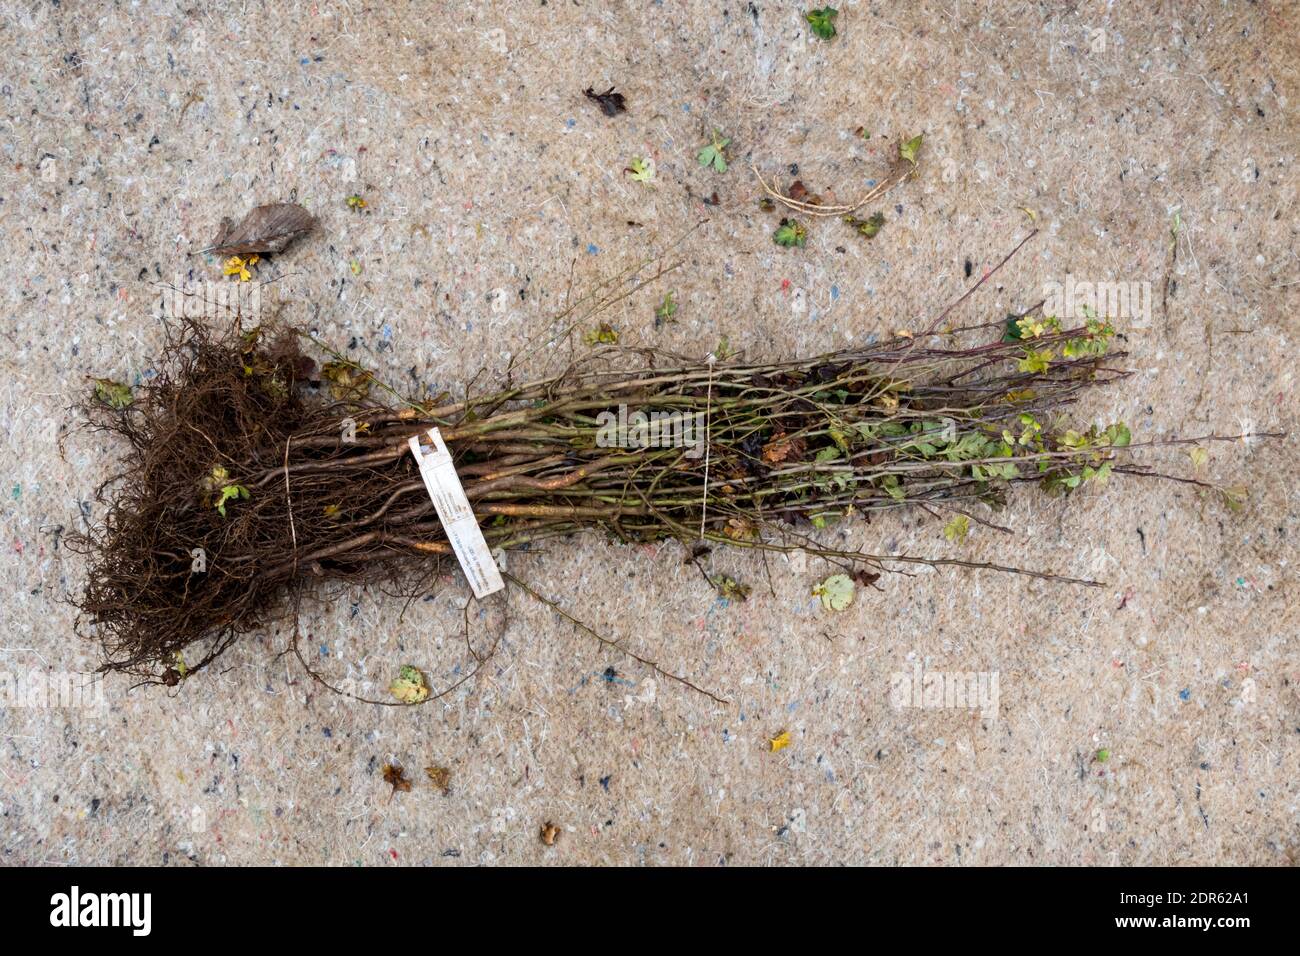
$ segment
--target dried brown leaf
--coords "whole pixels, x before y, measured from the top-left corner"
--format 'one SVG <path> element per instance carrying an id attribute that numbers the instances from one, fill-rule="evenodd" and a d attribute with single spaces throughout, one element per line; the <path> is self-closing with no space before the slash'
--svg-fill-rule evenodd
<path id="1" fill-rule="evenodd" d="M 249 211 L 236 226 L 229 217 L 223 218 L 217 236 L 207 251 L 221 255 L 241 256 L 281 252 L 294 240 L 310 232 L 317 220 L 302 206 L 294 203 L 274 203 L 256 207 Z"/>
<path id="2" fill-rule="evenodd" d="M 405 777 L 403 768 L 399 765 L 385 764 L 382 771 L 384 781 L 392 787 L 392 793 L 400 792 L 409 792 L 412 788 L 411 781 Z"/>
<path id="3" fill-rule="evenodd" d="M 805 441 L 800 438 L 781 435 L 776 437 L 764 446 L 762 454 L 763 460 L 770 464 L 777 464 L 793 458 L 799 461 L 805 449 Z"/>
<path id="4" fill-rule="evenodd" d="M 809 191 L 802 180 L 795 180 L 792 184 L 789 191 L 789 198 L 796 201 L 806 203 L 812 205 L 818 205 L 822 204 L 822 197 Z"/>
<path id="5" fill-rule="evenodd" d="M 450 791 L 451 771 L 449 768 L 438 766 L 425 767 L 425 772 L 435 787 L 439 789 L 445 794 Z"/>
<path id="6" fill-rule="evenodd" d="M 597 93 L 593 87 L 589 87 L 584 91 L 584 95 L 598 106 L 606 116 L 613 117 L 626 111 L 625 99 L 624 94 L 615 91 L 615 87 L 611 87 L 603 93 Z"/>
<path id="7" fill-rule="evenodd" d="M 548 821 L 542 825 L 539 835 L 542 842 L 548 847 L 554 846 L 560 834 L 559 828 L 551 822 Z"/>

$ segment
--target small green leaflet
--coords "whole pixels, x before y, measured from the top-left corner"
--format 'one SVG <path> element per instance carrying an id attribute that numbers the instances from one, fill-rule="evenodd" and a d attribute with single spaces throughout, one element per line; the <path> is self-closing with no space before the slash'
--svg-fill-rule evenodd
<path id="1" fill-rule="evenodd" d="M 837 612 L 845 610 L 852 602 L 855 592 L 855 587 L 851 578 L 843 574 L 836 574 L 827 578 L 812 589 L 812 594 L 819 597 L 823 606 L 828 610 Z"/>
<path id="2" fill-rule="evenodd" d="M 697 154 L 697 161 L 701 166 L 714 168 L 717 172 L 722 173 L 726 171 L 727 165 L 725 154 L 725 149 L 731 142 L 730 138 L 721 138 L 717 130 L 713 130 L 711 143 L 703 147 Z"/>
<path id="3" fill-rule="evenodd" d="M 238 484 L 228 484 L 222 488 L 218 499 L 215 506 L 223 518 L 226 517 L 226 503 L 229 501 L 242 499 L 247 501 L 250 497 L 250 491 L 245 487 Z"/>
<path id="4" fill-rule="evenodd" d="M 920 134 L 905 142 L 900 145 L 899 151 L 901 159 L 908 161 L 915 165 L 923 142 L 923 134 Z"/>
<path id="5" fill-rule="evenodd" d="M 964 514 L 957 514 L 945 525 L 943 532 L 946 539 L 950 542 L 960 544 L 965 540 L 969 532 L 969 518 Z"/>
<path id="6" fill-rule="evenodd" d="M 804 15 L 805 19 L 816 36 L 824 40 L 829 40 L 836 36 L 836 29 L 834 25 L 834 21 L 838 14 L 838 9 L 829 6 L 808 11 Z"/>
<path id="7" fill-rule="evenodd" d="M 726 599 L 742 602 L 747 600 L 752 590 L 751 586 L 740 583 L 730 576 L 722 575 L 710 579 L 720 596 Z"/>
<path id="8" fill-rule="evenodd" d="M 131 389 L 128 385 L 108 379 L 95 378 L 94 394 L 96 399 L 114 410 L 121 410 L 133 404 L 134 400 Z"/>
<path id="9" fill-rule="evenodd" d="M 633 181 L 649 184 L 654 181 L 656 173 L 654 162 L 636 157 L 631 160 L 629 165 L 625 171 Z"/>
<path id="10" fill-rule="evenodd" d="M 788 248 L 793 247 L 805 248 L 807 237 L 807 232 L 806 228 L 793 219 L 782 219 L 780 224 L 773 234 L 773 240 L 777 245 Z"/>
<path id="11" fill-rule="evenodd" d="M 661 327 L 664 323 L 672 321 L 677 309 L 677 304 L 674 299 L 672 291 L 666 293 L 661 303 L 655 310 L 655 324 L 656 328 Z"/>
<path id="12" fill-rule="evenodd" d="M 855 229 L 859 234 L 868 239 L 874 238 L 879 232 L 885 221 L 883 213 L 877 212 L 865 220 L 849 216 L 844 216 L 844 221 Z"/>
<path id="13" fill-rule="evenodd" d="M 610 345 L 617 344 L 619 337 L 619 332 L 607 323 L 601 322 L 597 328 L 588 331 L 583 337 L 584 342 L 589 345 Z"/>

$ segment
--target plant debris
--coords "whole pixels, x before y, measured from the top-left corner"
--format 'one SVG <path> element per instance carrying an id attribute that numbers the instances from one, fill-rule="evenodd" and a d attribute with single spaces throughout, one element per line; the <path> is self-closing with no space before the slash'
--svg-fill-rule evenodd
<path id="1" fill-rule="evenodd" d="M 807 244 L 807 229 L 794 219 L 783 218 L 773 234 L 773 241 L 779 246 L 790 248 L 795 247 L 803 248 Z"/>
<path id="2" fill-rule="evenodd" d="M 383 780 L 391 786 L 390 798 L 398 792 L 410 792 L 412 788 L 412 782 L 406 778 L 403 768 L 399 765 L 385 763 L 382 769 Z"/>
<path id="3" fill-rule="evenodd" d="M 669 291 L 664 296 L 660 304 L 655 310 L 655 327 L 659 328 L 666 323 L 674 322 L 678 306 L 671 291 Z"/>
<path id="4" fill-rule="evenodd" d="M 227 276 L 233 276 L 240 282 L 249 282 L 253 276 L 251 269 L 261 258 L 257 255 L 250 255 L 247 259 L 236 256 L 229 258 L 223 266 L 223 274 Z"/>
<path id="5" fill-rule="evenodd" d="M 732 139 L 723 137 L 715 128 L 712 133 L 710 143 L 701 148 L 696 156 L 698 164 L 706 168 L 711 167 L 719 173 L 725 173 L 728 167 L 725 151 Z"/>
<path id="6" fill-rule="evenodd" d="M 886 220 L 883 212 L 877 212 L 864 220 L 851 216 L 845 216 L 844 221 L 849 225 L 860 235 L 867 239 L 873 239 L 879 232 Z"/>
<path id="7" fill-rule="evenodd" d="M 445 794 L 449 793 L 451 788 L 451 771 L 448 767 L 435 766 L 425 767 L 425 772 L 434 786 L 440 790 Z"/>
<path id="8" fill-rule="evenodd" d="M 948 521 L 943 530 L 944 537 L 950 542 L 958 544 L 963 543 L 969 534 L 970 524 L 969 517 L 964 514 L 956 514 Z"/>
<path id="9" fill-rule="evenodd" d="M 656 172 L 654 161 L 638 157 L 634 157 L 625 171 L 633 181 L 649 185 L 655 181 Z"/>
<path id="10" fill-rule="evenodd" d="M 596 104 L 607 117 L 614 117 L 626 111 L 625 99 L 624 94 L 615 91 L 615 87 L 612 86 L 603 93 L 596 93 L 593 87 L 589 87 L 584 91 L 584 95 Z"/>
<path id="11" fill-rule="evenodd" d="M 589 345 L 613 345 L 619 341 L 619 333 L 607 323 L 602 322 L 594 329 L 588 331 L 584 336 L 584 342 Z"/>
<path id="12" fill-rule="evenodd" d="M 844 610 L 853 602 L 855 591 L 854 581 L 847 574 L 836 574 L 830 576 L 813 588 L 812 593 L 820 598 L 823 605 L 826 609 L 838 612 Z"/>
<path id="13" fill-rule="evenodd" d="M 730 576 L 723 575 L 710 579 L 712 583 L 720 596 L 729 600 L 742 602 L 747 600 L 752 590 L 751 586 L 742 584 Z"/>
<path id="14" fill-rule="evenodd" d="M 95 400 L 114 410 L 120 411 L 130 406 L 134 400 L 131 388 L 126 384 L 105 378 L 94 378 L 94 396 Z"/>
<path id="15" fill-rule="evenodd" d="M 547 820 L 541 827 L 539 833 L 539 837 L 542 843 L 548 847 L 553 847 L 556 843 L 561 831 L 556 825 Z"/>
<path id="16" fill-rule="evenodd" d="M 901 159 L 914 165 L 917 164 L 920 151 L 923 141 L 923 133 L 918 135 L 900 144 L 899 153 Z"/>
<path id="17" fill-rule="evenodd" d="M 279 253 L 295 240 L 309 233 L 316 226 L 316 219 L 303 207 L 295 203 L 274 203 L 256 207 L 249 211 L 236 226 L 230 218 L 223 218 L 216 238 L 206 251 L 219 255 L 243 257 Z"/>
<path id="18" fill-rule="evenodd" d="M 795 180 L 792 184 L 789 190 L 789 197 L 794 200 L 812 205 L 822 205 L 822 200 L 820 196 L 812 193 L 807 189 L 802 180 Z"/>
<path id="19" fill-rule="evenodd" d="M 788 731 L 783 731 L 769 740 L 768 745 L 769 752 L 778 752 L 791 744 L 792 740 L 792 734 Z"/>
<path id="20" fill-rule="evenodd" d="M 404 704 L 414 704 L 424 702 L 429 696 L 429 690 L 426 679 L 422 671 L 412 665 L 405 665 L 400 668 L 399 676 L 390 683 L 389 692 L 399 701 Z"/>
<path id="21" fill-rule="evenodd" d="M 357 402 L 365 398 L 368 394 L 374 379 L 373 373 L 345 360 L 327 362 L 321 369 L 322 378 L 330 383 L 330 394 L 335 400 Z"/>
<path id="22" fill-rule="evenodd" d="M 829 40 L 835 37 L 837 32 L 834 23 L 839 11 L 833 7 L 828 7 L 814 9 L 806 12 L 803 16 L 814 34 L 821 39 Z"/>

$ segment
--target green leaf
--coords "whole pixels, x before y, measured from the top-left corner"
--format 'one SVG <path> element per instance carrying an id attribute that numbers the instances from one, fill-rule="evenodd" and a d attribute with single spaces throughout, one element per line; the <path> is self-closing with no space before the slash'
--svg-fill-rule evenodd
<path id="1" fill-rule="evenodd" d="M 133 404 L 134 400 L 131 388 L 127 385 L 110 379 L 96 378 L 94 389 L 95 399 L 115 410 L 121 410 Z"/>
<path id="2" fill-rule="evenodd" d="M 924 133 L 918 135 L 902 143 L 899 150 L 900 158 L 909 162 L 915 165 L 922 145 Z"/>
<path id="3" fill-rule="evenodd" d="M 828 610 L 839 612 L 847 608 L 854 601 L 855 587 L 851 578 L 843 574 L 836 574 L 827 578 L 812 589 L 812 594 L 819 597 L 823 606 Z"/>
<path id="4" fill-rule="evenodd" d="M 246 487 L 238 484 L 228 484 L 221 488 L 220 494 L 215 506 L 223 518 L 227 516 L 225 504 L 229 501 L 242 499 L 247 501 L 250 497 L 250 492 Z"/>
<path id="5" fill-rule="evenodd" d="M 1054 355 L 1053 350 L 1047 349 L 1036 350 L 1027 349 L 1023 358 L 1018 361 L 1018 367 L 1020 371 L 1033 374 L 1046 372 Z"/>
<path id="6" fill-rule="evenodd" d="M 815 456 L 815 462 L 822 463 L 833 461 L 839 458 L 841 454 L 839 448 L 829 446 L 818 450 Z"/>
<path id="7" fill-rule="evenodd" d="M 836 36 L 836 29 L 834 25 L 834 21 L 838 14 L 837 8 L 828 6 L 826 7 L 807 11 L 804 16 L 812 31 L 820 39 L 829 40 Z"/>
<path id="8" fill-rule="evenodd" d="M 782 219 L 780 224 L 773 234 L 773 240 L 777 245 L 788 248 L 796 246 L 802 248 L 806 245 L 807 229 L 793 219 Z"/>
<path id="9" fill-rule="evenodd" d="M 1224 504 L 1233 512 L 1240 512 L 1244 507 L 1249 497 L 1249 490 L 1244 486 L 1239 485 L 1220 489 Z"/>
<path id="10" fill-rule="evenodd" d="M 879 232 L 886 220 L 882 212 L 877 212 L 865 220 L 849 216 L 844 216 L 844 221 L 854 228 L 859 234 L 868 239 L 874 238 Z"/>
<path id="11" fill-rule="evenodd" d="M 660 327 L 666 322 L 672 321 L 677 309 L 677 304 L 674 299 L 673 293 L 671 291 L 665 294 L 661 303 L 655 310 L 655 322 L 656 328 Z"/>
<path id="12" fill-rule="evenodd" d="M 721 138 L 718 132 L 714 129 L 711 143 L 703 147 L 697 154 L 697 162 L 704 167 L 711 167 L 721 174 L 727 170 L 727 163 L 725 155 L 725 149 L 731 142 L 730 138 Z"/>
<path id="13" fill-rule="evenodd" d="M 723 575 L 710 579 L 720 596 L 729 600 L 746 601 L 752 590 L 751 586 L 739 583 L 732 577 Z"/>
<path id="14" fill-rule="evenodd" d="M 405 704 L 420 703 L 429 697 L 429 690 L 425 677 L 421 671 L 412 665 L 403 665 L 399 671 L 399 676 L 390 683 L 389 692 L 399 701 Z"/>
<path id="15" fill-rule="evenodd" d="M 956 514 L 948 521 L 943 530 L 943 534 L 948 541 L 959 544 L 965 540 L 969 532 L 969 518 L 964 514 Z"/>
<path id="16" fill-rule="evenodd" d="M 1002 340 L 1003 342 L 1018 341 L 1021 339 L 1021 330 L 1019 324 L 1019 317 L 1013 314 L 1009 314 L 1006 318 L 1004 334 Z"/>
<path id="17" fill-rule="evenodd" d="M 626 170 L 633 181 L 648 184 L 654 182 L 656 172 L 653 164 L 644 159 L 637 157 L 632 159 Z"/>
<path id="18" fill-rule="evenodd" d="M 589 345 L 610 345 L 618 343 L 620 333 L 607 323 L 601 323 L 598 327 L 587 332 L 584 336 L 584 342 Z"/>
<path id="19" fill-rule="evenodd" d="M 1125 447 L 1129 445 L 1131 441 L 1131 432 L 1127 425 L 1121 422 L 1118 422 L 1111 426 L 1112 433 L 1110 437 L 1110 443 L 1116 447 Z"/>

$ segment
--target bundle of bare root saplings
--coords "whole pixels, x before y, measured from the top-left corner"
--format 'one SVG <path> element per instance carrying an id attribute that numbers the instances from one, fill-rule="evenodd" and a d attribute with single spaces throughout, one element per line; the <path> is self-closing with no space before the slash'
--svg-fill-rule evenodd
<path id="1" fill-rule="evenodd" d="M 172 685 L 201 671 L 241 636 L 291 614 L 290 597 L 329 579 L 417 578 L 438 563 L 456 564 L 407 440 L 438 426 L 489 547 L 500 550 L 592 530 L 625 543 L 678 539 L 690 556 L 718 546 L 815 553 L 866 579 L 911 563 L 996 567 L 972 562 L 840 552 L 818 543 L 820 527 L 884 509 L 920 507 L 957 522 L 980 521 L 1029 484 L 1056 495 L 1126 475 L 1157 475 L 1122 422 L 1080 426 L 1067 414 L 1077 398 L 1125 377 L 1109 323 L 1093 319 L 1073 328 L 1036 312 L 1017 320 L 892 340 L 809 358 L 767 362 L 689 361 L 657 352 L 604 347 L 553 377 L 441 404 L 407 402 L 340 357 L 319 366 L 307 337 L 292 327 L 218 331 L 187 323 L 157 363 L 160 374 L 131 391 L 101 382 L 86 409 L 90 420 L 125 443 L 119 471 L 101 490 L 103 520 L 74 543 L 88 559 L 88 580 L 79 605 L 104 653 L 104 668 Z M 1069 582 L 1043 569 L 997 568 Z M 712 579 L 714 586 L 744 596 L 731 579 Z M 1158 476 L 1214 487 L 1194 477 Z"/>

